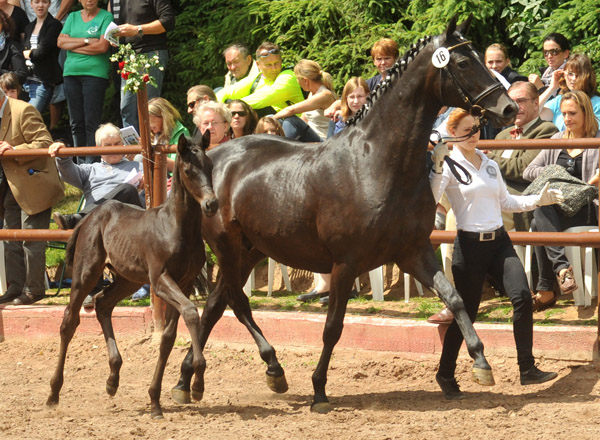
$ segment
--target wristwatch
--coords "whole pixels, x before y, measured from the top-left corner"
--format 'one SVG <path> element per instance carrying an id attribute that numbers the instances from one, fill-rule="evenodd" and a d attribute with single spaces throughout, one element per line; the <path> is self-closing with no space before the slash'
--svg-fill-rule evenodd
<path id="1" fill-rule="evenodd" d="M 84 44 L 87 45 L 90 43 L 90 40 L 87 38 L 84 39 Z"/>
<path id="2" fill-rule="evenodd" d="M 138 29 L 138 35 L 141 36 L 143 35 L 143 30 L 142 25 L 139 25 L 137 29 Z"/>

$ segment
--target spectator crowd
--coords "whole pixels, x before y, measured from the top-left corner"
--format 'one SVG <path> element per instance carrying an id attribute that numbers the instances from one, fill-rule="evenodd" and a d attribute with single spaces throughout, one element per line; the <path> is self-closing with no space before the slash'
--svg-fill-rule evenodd
<path id="1" fill-rule="evenodd" d="M 153 143 L 175 144 L 182 134 L 197 139 L 208 129 L 211 135 L 209 150 L 219 147 L 229 140 L 257 133 L 278 135 L 301 142 L 322 142 L 344 129 L 348 120 L 358 111 L 400 56 L 397 42 L 384 37 L 374 43 L 369 53 L 377 73 L 371 78 L 350 77 L 338 98 L 331 75 L 316 61 L 304 59 L 289 67 L 283 64 L 283 48 L 265 40 L 253 51 L 241 42 L 235 42 L 221 52 L 227 71 L 221 88 L 190 84 L 186 109 L 179 109 L 161 96 L 169 55 L 167 48 L 168 32 L 175 27 L 175 15 L 170 0 L 139 2 L 132 0 L 110 0 L 107 10 L 100 7 L 97 0 L 67 0 L 0 0 L 0 116 L 12 119 L 13 127 L 7 131 L 2 123 L 0 154 L 9 149 L 50 147 L 50 155 L 46 160 L 17 162 L 17 168 L 13 173 L 14 163 L 1 157 L 1 210 L 5 228 L 47 228 L 52 206 L 63 196 L 59 178 L 83 190 L 87 204 L 79 214 L 53 216 L 60 228 L 71 228 L 97 205 L 110 198 L 142 206 L 138 193 L 140 164 L 134 159 L 118 155 L 78 158 L 52 158 L 60 149 L 72 146 L 117 145 L 124 143 L 118 126 L 103 124 L 102 113 L 107 89 L 112 80 L 118 93 L 121 126 L 138 128 L 137 97 L 124 87 L 126 79 L 119 76 L 110 61 L 112 48 L 105 34 L 109 26 L 117 25 L 114 35 L 122 43 L 130 43 L 135 51 L 158 59 L 160 64 L 149 72 L 156 82 L 148 87 L 150 126 Z M 481 138 L 514 139 L 599 137 L 600 102 L 595 71 L 587 54 L 571 52 L 571 42 L 561 34 L 553 33 L 545 37 L 541 48 L 546 64 L 524 76 L 513 69 L 506 47 L 494 43 L 485 50 L 485 65 L 502 82 L 519 108 L 514 126 L 498 129 L 482 125 L 477 135 Z M 547 165 L 558 165 L 573 177 L 593 186 L 599 182 L 596 150 L 573 149 L 540 151 L 511 149 L 485 152 L 485 159 L 495 161 L 511 195 L 520 196 Z M 0 303 L 31 304 L 44 296 L 43 273 L 44 261 L 43 242 L 12 242 L 4 248 L 9 287 L 0 298 Z M 573 215 L 566 215 L 558 205 L 541 206 L 526 212 L 502 212 L 502 219 L 505 230 L 561 231 L 575 225 L 597 224 L 598 200 L 597 196 Z M 535 311 L 553 306 L 559 294 L 576 290 L 572 268 L 560 246 L 536 248 L 539 277 L 532 300 Z M 436 227 L 450 229 L 457 227 L 448 197 L 440 196 Z M 301 301 L 327 300 L 329 275 L 316 273 L 315 289 L 297 298 Z M 457 120 L 451 109 L 443 109 L 434 128 L 442 133 Z M 50 134 L 57 127 L 65 105 L 69 115 L 69 133 L 53 140 Z M 444 309 L 431 322 L 452 322 L 452 314 Z M 180 111 L 191 113 L 194 127 L 185 127 Z M 175 158 L 170 156 L 167 167 L 171 173 Z M 502 286 L 501 280 L 490 280 L 494 285 Z M 42 174 L 52 182 L 41 183 Z"/>

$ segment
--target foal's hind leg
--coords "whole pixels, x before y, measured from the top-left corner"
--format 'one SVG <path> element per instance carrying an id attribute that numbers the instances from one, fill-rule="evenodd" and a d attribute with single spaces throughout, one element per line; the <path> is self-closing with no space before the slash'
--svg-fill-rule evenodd
<path id="1" fill-rule="evenodd" d="M 472 372 L 474 381 L 482 385 L 495 385 L 492 370 L 484 354 L 484 346 L 476 332 L 465 308 L 464 303 L 458 292 L 447 279 L 440 268 L 431 246 L 424 246 L 422 258 L 412 256 L 410 261 L 397 263 L 404 271 L 405 269 L 424 285 L 432 290 L 439 296 L 452 312 L 464 338 L 469 354 L 474 360 Z"/>
<path id="2" fill-rule="evenodd" d="M 96 316 L 101 326 L 107 347 L 109 358 L 110 373 L 106 383 L 106 391 L 111 396 L 115 395 L 119 386 L 119 375 L 122 364 L 122 359 L 117 346 L 112 325 L 112 313 L 117 303 L 131 294 L 141 287 L 140 283 L 130 281 L 116 273 L 114 281 L 95 297 L 95 304 Z"/>
<path id="3" fill-rule="evenodd" d="M 93 289 L 102 273 L 104 256 L 98 251 L 96 261 L 89 261 L 83 262 L 82 259 L 76 261 L 73 270 L 73 282 L 71 291 L 69 304 L 65 308 L 64 315 L 60 330 L 61 339 L 58 363 L 54 374 L 50 382 L 51 392 L 46 403 L 49 406 L 58 404 L 59 400 L 59 394 L 63 384 L 64 378 L 64 368 L 68 346 L 80 322 L 80 318 L 79 313 L 85 298 Z"/>

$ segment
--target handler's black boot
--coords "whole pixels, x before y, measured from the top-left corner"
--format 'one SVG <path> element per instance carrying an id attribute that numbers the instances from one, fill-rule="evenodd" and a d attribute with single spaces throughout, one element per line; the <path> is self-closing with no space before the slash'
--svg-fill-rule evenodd
<path id="1" fill-rule="evenodd" d="M 448 379 L 443 377 L 438 373 L 436 376 L 436 380 L 440 387 L 444 395 L 447 400 L 461 400 L 465 398 L 465 395 L 461 391 L 455 378 Z"/>
<path id="2" fill-rule="evenodd" d="M 546 372 L 539 370 L 535 365 L 525 372 L 520 372 L 520 381 L 521 385 L 527 385 L 540 384 L 554 379 L 559 375 L 555 372 Z"/>

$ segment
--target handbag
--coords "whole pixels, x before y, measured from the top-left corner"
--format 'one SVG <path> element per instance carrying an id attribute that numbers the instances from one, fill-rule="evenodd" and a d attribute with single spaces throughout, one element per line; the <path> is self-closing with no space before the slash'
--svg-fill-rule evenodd
<path id="1" fill-rule="evenodd" d="M 585 205 L 591 206 L 594 200 L 598 198 L 598 188 L 594 185 L 588 184 L 568 173 L 565 168 L 557 164 L 552 164 L 544 167 L 538 177 L 524 190 L 523 195 L 539 194 L 547 182 L 551 182 L 549 188 L 562 190 L 564 197 L 564 201 L 557 204 L 559 210 L 567 217 L 571 217 L 578 213 Z"/>

